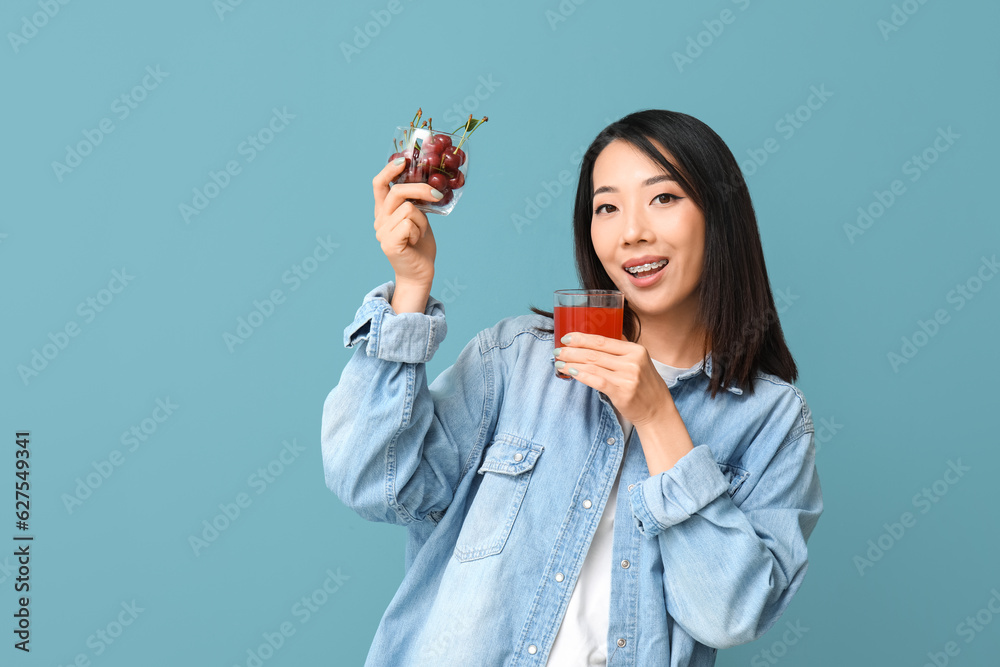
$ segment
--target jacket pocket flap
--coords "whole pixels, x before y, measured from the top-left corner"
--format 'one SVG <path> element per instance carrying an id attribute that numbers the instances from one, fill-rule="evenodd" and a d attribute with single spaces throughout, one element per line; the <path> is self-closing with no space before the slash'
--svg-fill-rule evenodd
<path id="1" fill-rule="evenodd" d="M 533 468 L 544 447 L 540 445 L 519 437 L 507 434 L 497 435 L 486 451 L 484 459 L 477 473 L 490 472 L 511 475 L 518 475 Z"/>

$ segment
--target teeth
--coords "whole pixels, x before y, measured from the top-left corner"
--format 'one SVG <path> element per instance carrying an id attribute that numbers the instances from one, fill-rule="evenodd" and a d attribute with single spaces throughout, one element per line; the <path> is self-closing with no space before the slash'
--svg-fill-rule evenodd
<path id="1" fill-rule="evenodd" d="M 658 268 L 667 264 L 667 260 L 661 260 L 654 263 L 649 263 L 634 267 L 630 267 L 625 269 L 631 273 L 636 274 Z"/>

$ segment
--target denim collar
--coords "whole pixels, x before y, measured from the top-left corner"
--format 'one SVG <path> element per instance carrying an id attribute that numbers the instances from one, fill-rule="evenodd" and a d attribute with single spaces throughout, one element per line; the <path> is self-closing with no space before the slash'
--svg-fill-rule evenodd
<path id="1" fill-rule="evenodd" d="M 705 359 L 701 361 L 695 366 L 680 375 L 676 378 L 677 382 L 693 377 L 703 371 L 707 377 L 711 378 L 712 372 L 712 353 L 708 352 Z M 731 383 L 724 388 L 737 395 L 740 395 L 744 392 L 739 387 Z"/>

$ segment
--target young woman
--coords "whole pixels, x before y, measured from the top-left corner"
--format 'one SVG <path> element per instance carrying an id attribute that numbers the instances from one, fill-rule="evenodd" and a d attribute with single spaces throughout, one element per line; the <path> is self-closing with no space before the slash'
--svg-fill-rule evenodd
<path id="1" fill-rule="evenodd" d="M 718 650 L 758 639 L 778 620 L 803 581 L 807 566 L 807 541 L 822 511 L 811 411 L 794 383 L 798 373 L 778 323 L 750 196 L 736 161 L 720 137 L 697 119 L 673 111 L 647 110 L 628 115 L 601 131 L 582 158 L 573 222 L 576 262 L 583 287 L 620 289 L 627 303 L 621 340 L 572 332 L 554 349 L 551 313 L 541 311 L 502 319 L 469 342 L 452 365 L 428 385 L 424 367 L 446 335 L 444 306 L 430 295 L 436 246 L 426 216 L 405 200 L 437 198 L 427 184 L 387 185 L 403 167 L 389 163 L 374 179 L 376 235 L 396 277 L 368 293 L 343 339 L 355 351 L 323 405 L 322 446 L 326 482 L 344 503 L 366 519 L 403 525 L 408 531 L 404 579 L 378 626 L 366 665 L 559 665 L 712 666 Z M 572 379 L 557 379 L 553 363 Z"/>

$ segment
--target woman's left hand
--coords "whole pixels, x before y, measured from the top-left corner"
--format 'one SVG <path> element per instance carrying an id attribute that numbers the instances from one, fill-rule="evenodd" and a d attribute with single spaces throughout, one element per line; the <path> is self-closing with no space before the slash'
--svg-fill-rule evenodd
<path id="1" fill-rule="evenodd" d="M 673 399 L 666 384 L 654 366 L 646 349 L 642 345 L 628 341 L 623 337 L 619 340 L 594 334 L 571 332 L 569 342 L 563 337 L 556 362 L 566 362 L 563 367 L 556 367 L 559 371 L 605 394 L 623 416 L 637 426 L 654 421 L 673 406 Z"/>

